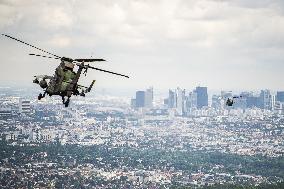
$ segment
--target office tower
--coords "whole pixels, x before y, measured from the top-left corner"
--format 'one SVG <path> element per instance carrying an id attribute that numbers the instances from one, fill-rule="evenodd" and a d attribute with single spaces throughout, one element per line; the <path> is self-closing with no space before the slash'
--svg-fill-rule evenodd
<path id="1" fill-rule="evenodd" d="M 184 110 L 185 94 L 185 90 L 183 90 L 178 87 L 177 89 L 176 98 L 177 96 L 176 100 L 177 98 L 176 103 L 177 101 L 176 105 L 177 111 L 177 115 L 181 116 L 182 115 L 183 115 Z"/>
<path id="2" fill-rule="evenodd" d="M 175 91 L 169 90 L 168 106 L 168 108 L 176 108 L 177 106 L 177 96 Z"/>
<path id="3" fill-rule="evenodd" d="M 137 91 L 136 94 L 136 106 L 137 108 L 144 107 L 145 107 L 145 91 Z"/>
<path id="4" fill-rule="evenodd" d="M 284 91 L 277 91 L 276 97 L 276 101 L 283 102 L 284 102 Z"/>
<path id="5" fill-rule="evenodd" d="M 205 106 L 208 106 L 208 100 L 207 87 L 196 87 L 196 90 L 195 90 L 197 94 L 197 108 L 199 109 Z"/>
<path id="6" fill-rule="evenodd" d="M 187 109 L 194 108 L 198 107 L 197 106 L 197 93 L 195 92 L 190 92 L 187 98 L 186 99 L 186 105 Z"/>
<path id="7" fill-rule="evenodd" d="M 186 100 L 186 92 L 185 88 L 182 92 L 182 109 L 183 115 L 186 115 L 187 111 Z"/>
<path id="8" fill-rule="evenodd" d="M 271 109 L 271 95 L 269 90 L 261 90 L 260 97 L 259 95 L 258 102 L 258 107 L 262 109 Z"/>
<path id="9" fill-rule="evenodd" d="M 150 108 L 154 107 L 153 106 L 153 88 L 152 87 L 148 89 L 146 89 L 145 94 L 145 107 Z"/>
<path id="10" fill-rule="evenodd" d="M 22 113 L 31 113 L 31 109 L 30 102 L 31 101 L 27 100 L 20 99 L 19 106 L 19 112 Z"/>
<path id="11" fill-rule="evenodd" d="M 271 110 L 274 110 L 276 103 L 276 95 L 271 95 Z"/>

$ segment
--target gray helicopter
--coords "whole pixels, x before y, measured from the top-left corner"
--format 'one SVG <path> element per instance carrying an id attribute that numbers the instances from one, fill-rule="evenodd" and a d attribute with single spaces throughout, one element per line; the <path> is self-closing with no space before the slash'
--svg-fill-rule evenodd
<path id="1" fill-rule="evenodd" d="M 57 67 L 53 76 L 44 75 L 40 75 L 34 76 L 35 78 L 32 82 L 38 84 L 43 90 L 43 93 L 38 94 L 38 100 L 40 100 L 47 95 L 51 96 L 56 95 L 61 96 L 63 105 L 64 104 L 66 108 L 68 106 L 72 95 L 85 97 L 85 94 L 90 92 L 96 80 L 93 80 L 89 87 L 83 86 L 78 84 L 81 74 L 83 74 L 86 76 L 88 69 L 91 69 L 108 73 L 124 77 L 129 78 L 129 76 L 102 69 L 91 66 L 85 63 L 100 61 L 106 61 L 103 59 L 96 59 L 92 58 L 86 59 L 75 59 L 64 57 L 59 56 L 42 49 L 30 44 L 6 34 L 1 35 L 19 42 L 52 56 L 50 56 L 35 54 L 30 54 L 28 55 L 54 59 L 59 59 L 61 64 Z M 79 68 L 75 71 L 73 70 L 76 65 Z"/>

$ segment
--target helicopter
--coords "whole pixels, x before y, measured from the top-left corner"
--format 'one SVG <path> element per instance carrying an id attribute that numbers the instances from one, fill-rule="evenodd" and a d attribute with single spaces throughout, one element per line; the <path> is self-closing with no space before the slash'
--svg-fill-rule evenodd
<path id="1" fill-rule="evenodd" d="M 229 106 L 233 106 L 234 102 L 234 99 L 241 98 L 243 97 L 241 96 L 235 96 L 233 97 L 231 98 L 233 99 L 228 98 L 226 102 L 226 105 Z"/>
<path id="2" fill-rule="evenodd" d="M 57 67 L 53 76 L 44 75 L 40 75 L 34 76 L 33 83 L 38 84 L 43 90 L 43 94 L 41 93 L 37 96 L 39 101 L 47 95 L 51 96 L 56 95 L 61 96 L 63 104 L 67 107 L 69 106 L 71 95 L 85 97 L 85 94 L 90 92 L 96 80 L 93 80 L 89 87 L 78 84 L 81 74 L 86 75 L 89 69 L 91 69 L 111 74 L 117 75 L 123 77 L 129 78 L 129 76 L 102 69 L 85 64 L 85 63 L 107 61 L 103 59 L 87 58 L 86 59 L 80 58 L 74 59 L 66 57 L 62 57 L 42 49 L 30 44 L 11 36 L 6 34 L 1 34 L 4 36 L 11 39 L 24 44 L 47 54 L 49 55 L 43 55 L 31 53 L 32 54 L 28 54 L 32 56 L 42 57 L 46 58 L 59 60 L 61 61 L 58 67 Z M 78 68 L 76 72 L 73 70 L 76 65 Z"/>

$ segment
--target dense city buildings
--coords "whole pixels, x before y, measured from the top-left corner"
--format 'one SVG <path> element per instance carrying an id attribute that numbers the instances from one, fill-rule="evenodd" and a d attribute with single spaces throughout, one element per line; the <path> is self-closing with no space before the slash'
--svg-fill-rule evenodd
<path id="1" fill-rule="evenodd" d="M 59 98 L 47 98 L 42 101 L 38 101 L 33 94 L 23 97 L 12 89 L 0 91 L 0 188 L 184 188 L 188 187 L 197 188 L 206 188 L 211 186 L 217 188 L 232 188 L 227 185 L 241 186 L 280 186 L 284 179 L 284 113 L 282 103 L 277 97 L 273 103 L 273 93 L 267 90 L 263 90 L 258 93 L 244 92 L 235 95 L 230 91 L 225 91 L 212 95 L 212 103 L 198 108 L 198 94 L 197 90 L 185 90 L 179 87 L 164 96 L 154 96 L 155 91 L 151 88 L 141 91 L 137 91 L 135 99 L 102 95 L 94 97 L 78 98 L 72 98 L 72 102 L 68 108 L 63 107 Z M 235 96 L 243 96 L 231 107 L 226 106 L 224 101 Z M 205 89 L 199 90 L 205 102 Z M 29 110 L 29 113 L 23 113 L 23 107 Z M 271 108 L 267 108 L 266 104 L 270 104 Z M 260 106 L 261 98 L 264 105 Z M 251 101 L 252 97 L 256 99 Z"/>

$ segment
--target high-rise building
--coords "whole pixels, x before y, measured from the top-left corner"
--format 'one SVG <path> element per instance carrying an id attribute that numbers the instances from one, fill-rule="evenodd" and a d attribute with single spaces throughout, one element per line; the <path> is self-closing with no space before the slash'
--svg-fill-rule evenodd
<path id="1" fill-rule="evenodd" d="M 258 107 L 262 109 L 271 109 L 271 95 L 269 90 L 261 90 L 260 97 L 259 95 L 258 102 Z"/>
<path id="2" fill-rule="evenodd" d="M 146 89 L 145 94 L 145 107 L 150 108 L 154 107 L 153 106 L 153 87 L 152 87 L 148 89 Z"/>
<path id="3" fill-rule="evenodd" d="M 182 109 L 183 115 L 186 115 L 187 111 L 187 107 L 186 100 L 187 96 L 186 98 L 186 91 L 185 88 L 182 92 Z"/>
<path id="4" fill-rule="evenodd" d="M 276 101 L 283 102 L 284 102 L 284 91 L 277 91 L 276 97 Z"/>
<path id="5" fill-rule="evenodd" d="M 199 109 L 205 106 L 208 106 L 208 100 L 207 87 L 196 87 L 196 90 L 195 91 L 197 95 L 197 108 Z"/>
<path id="6" fill-rule="evenodd" d="M 136 94 L 136 106 L 137 108 L 144 107 L 145 107 L 145 91 L 137 91 Z"/>
<path id="7" fill-rule="evenodd" d="M 276 103 L 276 95 L 271 95 L 271 107 L 273 111 Z"/>
<path id="8" fill-rule="evenodd" d="M 197 96 L 196 92 L 190 92 L 186 100 L 186 103 L 187 109 L 192 108 L 196 108 L 197 106 Z"/>
<path id="9" fill-rule="evenodd" d="M 177 115 L 181 116 L 182 114 L 183 116 L 184 110 L 185 94 L 185 90 L 182 90 L 182 89 L 178 87 L 177 90 L 176 97 L 177 95 L 176 101 Z"/>
<path id="10" fill-rule="evenodd" d="M 31 113 L 31 107 L 30 102 L 31 101 L 27 100 L 20 99 L 19 106 L 19 112 L 22 113 Z"/>
<path id="11" fill-rule="evenodd" d="M 193 109 L 196 109 L 197 105 L 197 96 L 196 92 L 190 92 L 188 96 L 186 96 L 185 101 L 185 114 L 188 115 L 190 114 Z"/>
<path id="12" fill-rule="evenodd" d="M 177 106 L 177 96 L 175 91 L 169 90 L 168 104 L 168 108 L 176 108 Z"/>
<path id="13" fill-rule="evenodd" d="M 136 93 L 136 97 L 135 99 L 131 99 L 131 107 L 134 108 L 144 108 L 144 107 L 148 108 L 152 108 L 153 106 L 153 89 L 152 87 L 150 88 L 145 91 L 137 91 Z"/>

